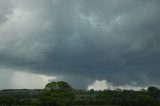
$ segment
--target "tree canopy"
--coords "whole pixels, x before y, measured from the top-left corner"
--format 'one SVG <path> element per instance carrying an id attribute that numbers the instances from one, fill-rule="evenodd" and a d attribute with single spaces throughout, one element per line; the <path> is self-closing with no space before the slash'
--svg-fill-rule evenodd
<path id="1" fill-rule="evenodd" d="M 42 92 L 41 97 L 42 104 L 50 106 L 67 106 L 71 104 L 74 99 L 74 91 L 72 87 L 67 83 L 62 81 L 58 81 L 60 82 L 54 82 L 48 83 L 45 87 Z"/>

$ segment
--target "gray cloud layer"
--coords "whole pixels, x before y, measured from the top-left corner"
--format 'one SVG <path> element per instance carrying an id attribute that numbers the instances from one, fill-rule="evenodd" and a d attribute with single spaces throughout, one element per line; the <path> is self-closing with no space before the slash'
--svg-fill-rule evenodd
<path id="1" fill-rule="evenodd" d="M 76 79 L 84 83 L 85 84 L 78 87 L 82 86 L 97 79 L 106 79 L 116 85 L 130 84 L 134 82 L 138 85 L 143 86 L 152 84 L 159 85 L 160 53 L 159 43 L 160 37 L 160 6 L 160 1 L 158 0 L 104 0 L 81 0 L 17 0 L 2 0 L 0 3 L 0 64 L 3 66 L 24 69 L 22 68 L 27 68 L 36 73 L 41 73 L 51 75 L 51 74 L 56 75 L 63 76 L 63 79 L 70 81 L 73 85 L 78 86 Z"/>

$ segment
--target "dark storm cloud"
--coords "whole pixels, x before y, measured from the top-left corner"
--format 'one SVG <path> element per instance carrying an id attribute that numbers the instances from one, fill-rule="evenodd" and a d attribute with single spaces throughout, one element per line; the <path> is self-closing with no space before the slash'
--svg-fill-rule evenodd
<path id="1" fill-rule="evenodd" d="M 7 14 L 10 14 L 12 11 L 12 5 L 10 0 L 1 0 L 0 3 L 0 24 L 6 21 L 7 19 Z"/>
<path id="2" fill-rule="evenodd" d="M 157 0 L 148 1 L 150 0 L 94 0 L 90 1 L 90 0 L 47 0 L 12 0 L 12 6 L 7 7 L 9 8 L 13 6 L 13 11 L 10 15 L 6 15 L 8 12 L 1 13 L 0 17 L 8 17 L 8 20 L 3 23 L 0 27 L 1 42 L 0 55 L 1 60 L 0 61 L 1 65 L 17 68 L 28 68 L 32 71 L 38 73 L 62 75 L 62 79 L 65 79 L 71 82 L 75 85 L 79 85 L 74 81 L 75 77 L 85 85 L 96 79 L 106 79 L 116 85 L 130 84 L 135 81 L 138 85 L 143 86 L 153 84 L 160 85 L 158 76 L 160 75 L 159 69 L 160 57 L 160 50 L 159 45 L 160 35 L 160 8 L 159 6 L 160 2 Z M 84 80 L 80 79 L 83 77 Z"/>

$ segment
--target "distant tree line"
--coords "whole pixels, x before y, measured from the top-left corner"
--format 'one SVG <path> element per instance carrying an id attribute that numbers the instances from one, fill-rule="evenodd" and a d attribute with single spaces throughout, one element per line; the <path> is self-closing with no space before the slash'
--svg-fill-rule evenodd
<path id="1" fill-rule="evenodd" d="M 146 90 L 143 89 L 139 91 L 129 90 L 122 90 L 120 89 L 112 90 L 94 91 L 93 89 L 89 91 L 84 91 L 80 90 L 76 92 L 77 97 L 76 98 L 74 102 L 74 104 L 85 105 L 112 105 L 129 106 L 160 106 L 160 90 L 158 88 L 154 87 L 148 87 L 148 89 Z"/>
<path id="2" fill-rule="evenodd" d="M 66 82 L 61 81 L 57 82 L 52 82 L 47 84 L 44 89 L 38 89 L 32 90 L 24 89 L 14 90 L 10 89 L 6 90 L 1 90 L 0 93 L 0 105 L 10 106 L 13 105 L 28 105 L 47 106 L 62 106 L 81 105 L 111 105 L 130 106 L 160 106 L 160 89 L 156 87 L 150 87 L 146 90 L 143 89 L 138 91 L 130 90 L 124 90 L 118 89 L 114 90 L 110 90 L 96 91 L 92 89 L 90 90 L 75 90 Z"/>

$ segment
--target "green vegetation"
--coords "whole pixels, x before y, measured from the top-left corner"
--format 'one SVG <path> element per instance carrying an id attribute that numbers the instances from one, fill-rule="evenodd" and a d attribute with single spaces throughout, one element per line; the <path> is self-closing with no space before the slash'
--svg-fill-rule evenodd
<path id="1" fill-rule="evenodd" d="M 71 86 L 66 83 L 66 82 L 61 81 L 59 82 L 52 82 L 46 85 L 45 89 L 43 90 L 42 91 L 40 98 L 41 101 L 43 105 L 48 106 L 68 106 L 72 104 L 73 102 L 74 97 L 75 99 L 74 95 L 75 95 L 73 90 Z"/>
<path id="2" fill-rule="evenodd" d="M 95 91 L 94 90 L 86 91 L 81 91 L 81 90 L 76 92 L 77 94 L 76 100 L 75 100 L 74 104 L 84 105 L 112 105 L 129 106 L 160 106 L 160 90 L 158 88 L 154 87 L 149 87 L 148 90 L 143 90 L 143 89 L 139 91 L 127 90 L 119 90 L 121 89 L 113 90 Z M 155 88 L 151 90 L 150 90 L 151 88 Z"/>
<path id="3" fill-rule="evenodd" d="M 120 90 L 122 89 L 112 90 L 94 91 L 93 89 L 91 90 L 74 90 L 68 83 L 61 81 L 57 82 L 52 82 L 46 85 L 44 89 L 26 90 L 28 89 L 15 89 L 1 90 L 0 93 L 0 105 L 4 105 L 8 106 L 15 105 L 29 105 L 56 106 L 61 106 L 80 105 L 110 105 L 129 106 L 160 106 L 160 89 L 159 89 L 155 87 L 150 87 L 146 90 L 143 89 L 139 91 L 129 90 Z"/>

